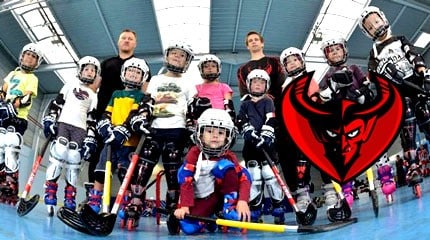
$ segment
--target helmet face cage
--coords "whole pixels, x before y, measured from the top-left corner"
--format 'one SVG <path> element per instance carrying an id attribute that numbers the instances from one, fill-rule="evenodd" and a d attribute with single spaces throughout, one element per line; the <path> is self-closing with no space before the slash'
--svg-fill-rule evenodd
<path id="1" fill-rule="evenodd" d="M 381 37 L 388 31 L 390 27 L 389 22 L 385 16 L 385 15 L 379 8 L 372 6 L 367 6 L 363 11 L 360 16 L 359 25 L 363 33 L 367 36 L 373 40 L 375 40 L 380 37 Z M 378 28 L 373 35 L 368 31 L 364 25 L 364 22 L 371 13 L 376 13 L 385 24 Z"/>
<path id="2" fill-rule="evenodd" d="M 255 97 L 261 96 L 267 92 L 270 86 L 270 78 L 266 71 L 261 69 L 253 69 L 248 75 L 246 81 L 247 88 L 249 93 L 253 96 L 257 96 Z M 254 92 L 251 91 L 251 84 L 253 79 L 256 79 L 254 78 L 259 78 L 265 80 L 266 82 L 265 91 L 260 93 Z"/>
<path id="3" fill-rule="evenodd" d="M 301 73 L 306 70 L 306 66 L 304 57 L 303 53 L 299 49 L 292 47 L 285 49 L 281 54 L 280 56 L 280 60 L 288 76 L 291 77 L 299 75 Z M 299 67 L 293 70 L 289 71 L 287 69 L 287 58 L 292 55 L 296 56 L 301 62 L 301 67 Z"/>
<path id="4" fill-rule="evenodd" d="M 207 80 L 212 81 L 216 79 L 220 76 L 221 72 L 221 62 L 219 58 L 214 55 L 210 54 L 206 55 L 204 55 L 200 60 L 198 64 L 199 71 L 202 78 Z M 204 64 L 208 62 L 213 62 L 217 64 L 218 71 L 216 72 L 218 73 L 204 73 Z"/>
<path id="5" fill-rule="evenodd" d="M 77 76 L 80 81 L 85 84 L 92 84 L 97 77 L 98 76 L 100 75 L 101 71 L 100 62 L 95 58 L 90 56 L 86 56 L 82 58 L 78 61 L 78 63 Z M 82 72 L 87 64 L 93 65 L 95 66 L 96 74 L 94 77 L 95 78 L 90 79 L 82 76 Z"/>
<path id="6" fill-rule="evenodd" d="M 177 43 L 168 47 L 165 51 L 165 65 L 168 70 L 172 72 L 181 73 L 185 73 L 190 65 L 193 59 L 194 59 L 194 55 L 193 51 L 189 45 L 182 43 Z M 186 58 L 186 62 L 184 66 L 182 67 L 175 66 L 169 63 L 167 59 L 168 56 L 170 51 L 174 49 L 178 49 L 183 51 L 187 54 Z"/>
<path id="7" fill-rule="evenodd" d="M 124 86 L 129 88 L 136 89 L 140 89 L 143 84 L 144 80 L 145 82 L 149 76 L 149 68 L 145 60 L 133 57 L 125 62 L 122 66 L 121 71 L 121 79 L 123 83 Z M 133 81 L 128 79 L 126 79 L 126 72 L 128 68 L 134 68 L 139 69 L 142 71 L 142 75 L 140 81 L 138 82 Z"/>
<path id="8" fill-rule="evenodd" d="M 219 109 L 214 109 L 213 108 L 205 110 L 197 121 L 197 124 L 195 134 L 196 143 L 202 152 L 209 156 L 220 156 L 226 152 L 230 147 L 235 138 L 234 124 L 229 115 L 225 110 Z M 215 134 L 219 131 L 214 130 L 225 130 L 225 141 L 223 145 L 216 148 L 212 148 L 205 143 L 203 135 L 206 129 L 209 129 L 211 134 Z"/>
<path id="9" fill-rule="evenodd" d="M 29 43 L 24 46 L 20 54 L 19 63 L 20 68 L 27 71 L 33 71 L 38 68 L 43 60 L 43 56 L 42 52 L 37 44 L 33 43 Z M 22 61 L 24 54 L 24 53 L 28 51 L 32 52 L 37 55 L 37 61 L 35 66 L 28 66 L 23 64 Z"/>
<path id="10" fill-rule="evenodd" d="M 322 47 L 321 48 L 324 54 L 324 56 L 327 62 L 330 66 L 339 66 L 343 64 L 347 61 L 348 54 L 348 50 L 346 44 L 346 40 L 342 38 L 338 38 L 334 39 L 331 39 L 326 41 L 322 43 Z M 333 62 L 329 60 L 328 56 L 330 51 L 330 47 L 336 45 L 340 45 L 343 50 L 343 55 L 342 59 L 336 62 Z"/>

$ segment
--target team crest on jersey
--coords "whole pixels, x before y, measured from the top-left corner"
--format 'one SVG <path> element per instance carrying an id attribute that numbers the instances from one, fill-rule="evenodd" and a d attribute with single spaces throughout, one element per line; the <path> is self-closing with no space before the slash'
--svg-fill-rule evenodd
<path id="1" fill-rule="evenodd" d="M 307 94 L 313 73 L 313 71 L 292 82 L 286 89 L 282 98 L 282 116 L 284 125 L 295 143 L 303 153 L 316 167 L 341 184 L 351 181 L 370 167 L 387 151 L 398 135 L 404 115 L 404 106 L 401 95 L 395 86 L 388 80 L 380 75 L 372 76 L 371 81 L 375 83 L 377 94 L 376 98 L 368 103 L 362 104 L 346 99 L 324 104 L 312 101 Z"/>
<path id="2" fill-rule="evenodd" d="M 73 90 L 73 94 L 75 95 L 77 99 L 81 100 L 85 100 L 89 98 L 89 95 L 87 91 L 83 90 L 80 88 L 74 88 Z"/>

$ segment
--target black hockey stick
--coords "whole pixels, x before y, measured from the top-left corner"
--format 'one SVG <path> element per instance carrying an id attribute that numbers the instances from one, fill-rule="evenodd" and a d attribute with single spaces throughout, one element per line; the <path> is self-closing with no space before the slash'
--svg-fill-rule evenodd
<path id="1" fill-rule="evenodd" d="M 288 187 L 284 182 L 281 177 L 279 171 L 270 156 L 265 149 L 262 149 L 266 159 L 274 174 L 285 195 L 288 199 L 288 200 L 296 215 L 297 222 L 300 224 L 305 225 L 311 225 L 315 222 L 317 215 L 317 209 L 313 203 L 309 204 L 305 212 L 300 211 L 297 206 L 296 202 L 291 193 L 291 192 Z"/>
<path id="2" fill-rule="evenodd" d="M 24 216 L 30 212 L 37 204 L 40 198 L 41 197 L 37 194 L 27 200 L 27 196 L 30 192 L 33 183 L 38 169 L 41 164 L 41 162 L 51 139 L 51 134 L 45 141 L 35 160 L 33 164 L 32 169 L 26 184 L 23 192 L 20 198 L 17 208 L 17 213 L 20 217 Z"/>
<path id="3" fill-rule="evenodd" d="M 310 226 L 296 225 L 283 225 L 275 224 L 257 223 L 229 220 L 217 218 L 213 218 L 203 217 L 186 214 L 185 217 L 186 219 L 195 220 L 208 223 L 213 223 L 220 226 L 225 226 L 259 231 L 274 232 L 282 233 L 286 232 L 309 233 L 317 233 L 330 231 L 338 229 L 351 224 L 357 222 L 357 218 L 352 218 L 342 221 L 321 225 Z M 168 210 L 161 208 L 157 208 L 157 212 L 168 215 L 174 214 Z"/>
<path id="4" fill-rule="evenodd" d="M 372 205 L 375 217 L 378 217 L 379 211 L 379 205 L 377 191 L 376 193 L 374 182 L 374 177 L 372 168 L 368 168 L 370 169 L 366 170 L 366 174 L 368 179 L 370 193 L 369 191 L 369 194 L 372 201 Z"/>
<path id="5" fill-rule="evenodd" d="M 87 229 L 87 226 L 82 222 L 80 213 L 77 212 L 67 208 L 62 207 L 58 210 L 57 214 L 58 218 L 64 223 L 70 227 L 80 232 L 91 235 L 95 235 Z M 146 189 L 148 189 L 153 185 L 156 183 L 156 179 L 153 179 L 146 187 Z M 81 209 L 85 206 L 90 207 L 86 204 L 84 204 L 81 208 Z M 87 211 L 93 209 L 89 208 L 91 209 L 87 209 Z"/>
<path id="6" fill-rule="evenodd" d="M 86 227 L 89 232 L 93 235 L 100 236 L 106 236 L 110 234 L 113 230 L 116 221 L 117 213 L 124 196 L 129 185 L 135 168 L 138 162 L 139 158 L 139 154 L 142 148 L 143 144 L 145 140 L 145 135 L 142 135 L 134 153 L 133 153 L 130 164 L 128 168 L 125 176 L 117 194 L 115 202 L 112 209 L 110 213 L 104 213 L 100 215 L 94 212 L 88 204 L 84 204 L 80 213 L 80 217 L 83 223 Z"/>

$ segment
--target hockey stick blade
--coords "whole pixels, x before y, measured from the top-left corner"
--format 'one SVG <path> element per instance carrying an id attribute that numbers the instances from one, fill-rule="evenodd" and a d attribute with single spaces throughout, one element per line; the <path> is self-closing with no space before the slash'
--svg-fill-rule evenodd
<path id="1" fill-rule="evenodd" d="M 92 235 L 92 234 L 86 227 L 82 222 L 78 213 L 70 209 L 63 207 L 61 207 L 57 212 L 57 217 L 64 223 L 68 226 L 82 233 L 88 234 Z"/>
<path id="2" fill-rule="evenodd" d="M 311 225 L 315 222 L 317 215 L 317 209 L 313 203 L 310 203 L 307 208 L 305 212 L 297 211 L 296 214 L 296 219 L 299 224 L 306 225 Z"/>
<path id="3" fill-rule="evenodd" d="M 17 208 L 17 215 L 21 217 L 27 215 L 30 211 L 34 209 L 34 207 L 38 204 L 40 197 L 40 195 L 36 194 L 28 200 L 27 200 L 24 198 L 20 198 Z"/>
<path id="4" fill-rule="evenodd" d="M 352 213 L 351 209 L 348 204 L 345 198 L 344 198 L 340 200 L 340 206 L 338 207 L 330 208 L 327 213 L 328 215 L 328 219 L 332 222 L 340 222 L 345 221 L 351 217 Z"/>
<path id="5" fill-rule="evenodd" d="M 379 212 L 379 208 L 378 197 L 376 191 L 377 190 L 372 190 L 369 192 L 372 202 L 372 204 L 375 217 L 378 217 Z"/>
<path id="6" fill-rule="evenodd" d="M 100 215 L 93 211 L 91 207 L 87 204 L 83 204 L 80 214 L 80 218 L 86 227 L 86 229 L 92 234 L 90 235 L 103 236 L 107 236 L 113 231 L 116 220 L 117 214 L 115 213 L 104 213 L 100 214 Z"/>
<path id="7" fill-rule="evenodd" d="M 338 229 L 357 222 L 357 218 L 352 218 L 345 220 L 322 225 L 305 226 L 299 225 L 283 225 L 275 224 L 257 223 L 237 221 L 234 220 L 218 219 L 197 216 L 186 214 L 185 217 L 186 219 L 195 220 L 208 223 L 214 223 L 220 226 L 232 227 L 258 231 L 275 232 L 282 233 L 286 232 L 309 233 L 317 233 L 330 231 Z M 156 208 L 157 212 L 164 214 L 172 214 L 169 210 L 161 208 Z"/>

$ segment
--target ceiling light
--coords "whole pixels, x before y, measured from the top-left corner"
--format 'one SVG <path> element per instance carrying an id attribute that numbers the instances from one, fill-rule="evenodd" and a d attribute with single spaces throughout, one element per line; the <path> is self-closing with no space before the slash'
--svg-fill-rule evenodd
<path id="1" fill-rule="evenodd" d="M 425 32 L 421 32 L 421 33 L 417 39 L 414 44 L 415 47 L 424 48 L 427 46 L 430 41 L 430 34 Z"/>

